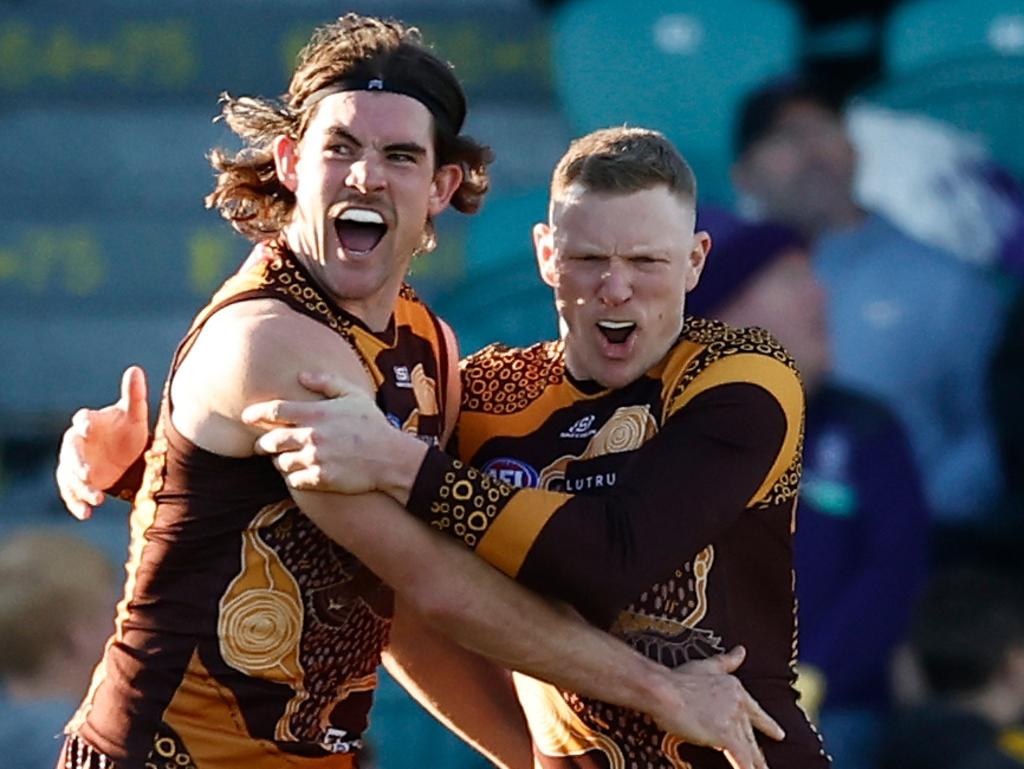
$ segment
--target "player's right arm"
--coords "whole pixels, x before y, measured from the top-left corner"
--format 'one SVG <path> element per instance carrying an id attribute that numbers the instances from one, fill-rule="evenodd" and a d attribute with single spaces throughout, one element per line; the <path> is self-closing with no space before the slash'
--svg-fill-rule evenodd
<path id="1" fill-rule="evenodd" d="M 578 692 L 651 714 L 663 728 L 696 743 L 727 749 L 744 769 L 758 769 L 766 765 L 751 731 L 754 727 L 779 738 L 781 730 L 729 673 L 740 664 L 743 652 L 672 672 L 637 653 L 617 639 L 590 626 L 573 613 L 552 604 L 513 582 L 464 548 L 407 514 L 394 500 L 380 493 L 350 496 L 321 492 L 292 492 L 300 508 L 330 537 L 357 556 L 429 623 L 460 645 L 508 667 Z M 297 373 L 319 367 L 370 391 L 369 378 L 355 354 L 334 332 L 273 302 L 252 301 L 226 307 L 211 318 L 175 374 L 171 386 L 172 420 L 177 431 L 204 449 L 227 456 L 250 456 L 261 428 L 243 423 L 241 413 L 249 403 L 277 398 L 310 400 L 317 397 L 299 384 Z"/>

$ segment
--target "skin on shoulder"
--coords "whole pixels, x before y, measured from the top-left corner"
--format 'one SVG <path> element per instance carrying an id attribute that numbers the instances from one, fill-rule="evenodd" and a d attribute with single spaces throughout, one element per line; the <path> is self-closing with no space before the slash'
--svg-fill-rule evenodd
<path id="1" fill-rule="evenodd" d="M 320 397 L 299 384 L 298 372 L 313 369 L 327 371 L 345 379 L 355 391 L 372 393 L 372 384 L 354 350 L 332 330 L 274 300 L 257 300 L 231 305 L 215 313 L 204 327 L 172 378 L 170 395 L 173 408 L 171 417 L 176 430 L 201 448 L 224 456 L 245 457 L 254 455 L 254 442 L 263 431 L 240 420 L 242 412 L 250 403 L 279 398 L 309 401 Z"/>

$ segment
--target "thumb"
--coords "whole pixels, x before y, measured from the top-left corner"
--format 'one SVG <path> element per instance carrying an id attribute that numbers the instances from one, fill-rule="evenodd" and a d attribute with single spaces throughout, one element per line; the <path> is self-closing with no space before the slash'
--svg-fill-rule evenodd
<path id="1" fill-rule="evenodd" d="M 300 372 L 299 381 L 305 388 L 326 398 L 337 398 L 349 394 L 352 389 L 344 379 L 333 374 L 318 372 Z"/>
<path id="2" fill-rule="evenodd" d="M 117 405 L 126 415 L 130 421 L 148 421 L 147 383 L 144 370 L 138 366 L 130 366 L 125 371 L 122 377 L 121 388 L 121 396 Z"/>

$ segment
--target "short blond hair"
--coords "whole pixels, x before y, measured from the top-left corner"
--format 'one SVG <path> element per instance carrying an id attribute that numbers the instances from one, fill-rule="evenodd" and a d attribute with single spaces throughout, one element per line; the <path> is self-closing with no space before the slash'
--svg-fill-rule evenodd
<path id="1" fill-rule="evenodd" d="M 622 126 L 598 130 L 574 140 L 554 170 L 551 186 L 551 200 L 555 201 L 563 198 L 570 187 L 579 184 L 592 193 L 627 194 L 653 188 L 662 185 L 681 198 L 695 205 L 697 192 L 696 178 L 688 163 L 670 140 L 658 131 L 636 127 Z"/>

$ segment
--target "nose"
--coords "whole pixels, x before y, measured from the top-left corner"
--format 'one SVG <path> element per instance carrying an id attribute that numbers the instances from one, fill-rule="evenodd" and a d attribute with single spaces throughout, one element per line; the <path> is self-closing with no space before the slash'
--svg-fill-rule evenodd
<path id="1" fill-rule="evenodd" d="M 354 188 L 364 194 L 382 189 L 385 185 L 383 170 L 380 165 L 369 158 L 362 158 L 350 164 L 346 182 L 347 186 Z"/>
<path id="2" fill-rule="evenodd" d="M 602 270 L 598 292 L 598 299 L 606 306 L 612 307 L 620 305 L 628 301 L 632 295 L 632 283 L 630 277 L 630 270 L 628 266 L 616 258 L 611 258 Z"/>

